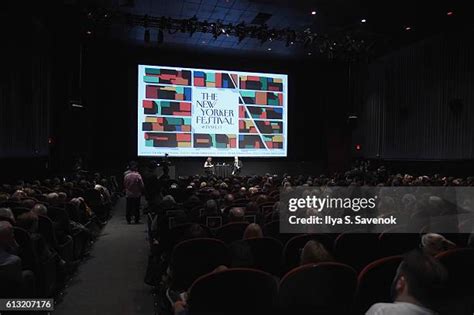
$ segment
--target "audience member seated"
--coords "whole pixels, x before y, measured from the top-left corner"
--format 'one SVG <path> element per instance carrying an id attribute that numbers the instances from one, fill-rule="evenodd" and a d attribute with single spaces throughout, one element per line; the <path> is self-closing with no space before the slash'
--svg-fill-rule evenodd
<path id="1" fill-rule="evenodd" d="M 246 228 L 244 232 L 243 237 L 244 240 L 248 239 L 257 238 L 261 238 L 263 237 L 263 233 L 261 228 L 258 224 L 254 223 L 250 223 Z"/>
<path id="2" fill-rule="evenodd" d="M 450 241 L 443 236 L 439 234 L 433 233 L 429 233 L 422 236 L 421 241 L 421 246 L 424 253 L 431 256 L 435 256 L 440 253 L 447 250 L 455 248 L 457 245 Z"/>
<path id="3" fill-rule="evenodd" d="M 240 207 L 235 207 L 231 209 L 229 213 L 229 222 L 243 222 L 245 218 L 245 212 L 244 208 Z"/>
<path id="4" fill-rule="evenodd" d="M 37 215 L 47 216 L 47 208 L 44 204 L 38 203 L 32 208 L 32 212 Z"/>
<path id="5" fill-rule="evenodd" d="M 438 307 L 438 303 L 443 295 L 443 291 L 447 278 L 447 273 L 443 266 L 431 256 L 424 254 L 417 249 L 406 254 L 398 269 L 393 282 L 393 289 L 394 303 L 379 303 L 375 304 L 367 311 L 366 315 L 388 315 L 393 314 L 422 315 L 435 314 Z"/>
<path id="6" fill-rule="evenodd" d="M 323 262 L 327 262 L 334 261 L 334 259 L 332 256 L 325 248 L 321 243 L 315 240 L 309 240 L 305 245 L 302 250 L 300 260 L 300 265 L 310 264 L 311 263 L 315 264 Z"/>
<path id="7" fill-rule="evenodd" d="M 6 208 L 0 208 L 0 221 L 8 221 L 11 225 L 15 224 L 15 218 L 11 210 L 12 209 Z"/>
<path id="8" fill-rule="evenodd" d="M 23 271 L 22 268 L 21 259 L 15 255 L 18 245 L 14 239 L 13 228 L 9 222 L 5 221 L 0 221 L 0 295 L 2 298 L 13 297 L 11 298 L 30 297 L 34 296 L 34 276 L 32 272 L 28 270 Z"/>

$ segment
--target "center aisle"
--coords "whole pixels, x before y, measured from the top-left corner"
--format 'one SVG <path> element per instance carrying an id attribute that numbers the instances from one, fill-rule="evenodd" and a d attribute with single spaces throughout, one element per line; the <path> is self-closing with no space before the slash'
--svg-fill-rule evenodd
<path id="1" fill-rule="evenodd" d="M 125 199 L 121 198 L 117 203 L 114 215 L 102 231 L 101 235 L 93 247 L 90 258 L 80 266 L 77 274 L 69 284 L 62 301 L 56 308 L 53 314 L 62 315 L 86 314 L 90 315 L 97 314 L 103 315 L 108 314 L 154 314 L 153 297 L 150 292 L 151 287 L 146 285 L 143 281 L 147 265 L 148 247 L 146 240 L 146 225 L 142 223 L 128 225 L 125 220 Z"/>

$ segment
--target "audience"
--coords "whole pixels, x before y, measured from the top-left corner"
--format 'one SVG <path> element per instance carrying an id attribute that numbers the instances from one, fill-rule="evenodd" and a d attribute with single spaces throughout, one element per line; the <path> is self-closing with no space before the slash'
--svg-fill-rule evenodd
<path id="1" fill-rule="evenodd" d="M 231 209 L 229 213 L 229 222 L 240 222 L 244 221 L 245 211 L 243 208 L 239 207 L 235 207 Z"/>
<path id="2" fill-rule="evenodd" d="M 14 239 L 13 228 L 9 222 L 5 221 L 0 221 L 0 280 L 0 296 L 4 297 L 17 295 L 21 294 L 22 281 L 22 271 L 21 260 L 18 256 L 14 255 L 18 247 L 18 245 Z"/>
<path id="3" fill-rule="evenodd" d="M 443 266 L 433 258 L 416 250 L 406 254 L 398 269 L 392 284 L 394 303 L 379 303 L 375 304 L 367 311 L 366 315 L 376 315 L 405 314 L 409 315 L 420 314 L 436 314 L 437 300 L 443 295 L 443 289 L 447 279 L 447 273 Z"/>
<path id="4" fill-rule="evenodd" d="M 330 253 L 329 253 L 321 243 L 315 240 L 309 240 L 305 245 L 302 250 L 300 260 L 300 265 L 308 264 L 312 263 L 313 264 L 317 264 L 317 263 L 333 261 L 334 260 Z"/>
<path id="5" fill-rule="evenodd" d="M 0 297 L 26 297 L 33 298 L 43 296 L 51 296 L 54 292 L 48 290 L 65 285 L 67 276 L 71 275 L 77 265 L 77 259 L 83 258 L 89 245 L 92 233 L 103 227 L 96 222 L 96 215 L 93 209 L 87 204 L 85 190 L 92 188 L 96 180 L 103 184 L 103 188 L 97 187 L 105 194 L 109 194 L 111 200 L 116 189 L 108 185 L 108 181 L 99 174 L 93 179 L 87 179 L 84 174 L 77 174 L 75 178 L 69 181 L 62 181 L 58 178 L 48 179 L 43 181 L 33 180 L 31 182 L 20 180 L 15 185 L 1 184 L 0 192 Z M 46 229 L 40 229 L 39 216 L 46 217 L 52 221 L 52 230 Z M 66 241 L 71 241 L 71 251 L 60 252 L 60 246 Z M 56 272 L 55 283 L 50 283 L 53 279 L 46 278 L 45 274 L 51 275 L 51 272 Z M 109 201 L 106 197 L 100 207 L 105 206 Z M 14 240 L 18 236 L 20 245 Z"/>
<path id="6" fill-rule="evenodd" d="M 15 224 L 15 219 L 13 214 L 11 210 L 12 209 L 6 208 L 0 208 L 0 221 L 7 221 L 12 224 Z"/>
<path id="7" fill-rule="evenodd" d="M 431 256 L 435 256 L 440 253 L 447 250 L 455 248 L 456 244 L 447 239 L 443 236 L 439 234 L 433 233 L 428 233 L 423 235 L 421 241 L 421 246 L 424 253 Z"/>
<path id="8" fill-rule="evenodd" d="M 150 198 L 149 208 L 152 230 L 150 234 L 151 258 L 154 262 L 153 284 L 160 288 L 160 280 L 166 276 L 173 247 L 178 240 L 213 236 L 220 226 L 206 226 L 205 216 L 218 216 L 222 224 L 247 221 L 250 215 L 258 214 L 254 222 L 247 225 L 237 224 L 230 226 L 239 228 L 236 243 L 251 239 L 266 237 L 281 238 L 282 242 L 288 239 L 278 234 L 271 234 L 267 228 L 266 223 L 279 220 L 284 213 L 280 208 L 279 189 L 291 190 L 298 186 L 308 187 L 305 193 L 309 196 L 318 191 L 310 186 L 403 186 L 459 186 L 474 185 L 473 179 L 393 174 L 383 167 L 372 169 L 366 164 L 344 173 L 338 173 L 331 176 L 307 176 L 273 175 L 221 178 L 214 176 L 191 176 L 171 180 L 167 177 L 157 179 L 153 191 L 148 191 L 145 198 Z M 14 185 L 4 185 L 0 187 L 0 280 L 0 290 L 4 289 L 4 280 L 19 283 L 18 287 L 25 293 L 25 283 L 31 283 L 35 278 L 31 271 L 23 270 L 22 260 L 14 254 L 17 247 L 13 233 L 13 226 L 24 229 L 34 243 L 41 262 L 57 254 L 59 269 L 67 270 L 61 266 L 65 263 L 58 250 L 45 242 L 38 225 L 39 216 L 51 218 L 57 236 L 63 233 L 70 237 L 78 234 L 87 235 L 87 239 L 91 238 L 97 208 L 91 205 L 84 192 L 91 189 L 100 192 L 101 207 L 112 203 L 116 189 L 98 174 L 94 174 L 92 179 L 83 176 L 64 182 L 56 178 L 42 181 L 20 181 Z M 394 303 L 379 303 L 372 306 L 366 314 L 433 314 L 437 309 L 436 300 L 440 300 L 446 273 L 434 257 L 441 252 L 467 244 L 453 243 L 441 234 L 427 233 L 421 237 L 420 250 L 405 255 L 393 282 L 393 292 Z M 429 209 L 429 205 L 436 207 L 435 211 L 442 210 L 443 204 L 433 196 L 419 196 L 415 194 L 402 194 L 399 199 L 383 196 L 381 200 L 381 217 L 399 212 L 408 217 L 417 211 Z M 127 220 L 140 218 L 136 211 L 144 188 L 137 164 L 132 163 L 125 175 L 124 185 L 128 202 Z M 317 240 L 310 240 L 301 249 L 299 260 L 301 265 L 335 261 L 331 247 L 326 248 Z M 169 232 L 173 227 L 184 223 L 188 227 L 178 236 Z M 177 303 L 176 311 L 186 312 L 186 302 Z M 66 214 L 66 227 L 62 227 L 62 220 L 58 214 Z M 250 265 L 255 263 L 251 257 L 244 262 Z M 82 239 L 74 236 L 75 245 Z M 226 246 L 231 247 L 233 243 L 228 242 Z M 284 274 L 273 275 L 280 278 Z"/>
<path id="9" fill-rule="evenodd" d="M 263 237 L 263 233 L 261 228 L 258 224 L 254 223 L 250 223 L 246 228 L 243 235 L 243 239 L 261 238 Z"/>

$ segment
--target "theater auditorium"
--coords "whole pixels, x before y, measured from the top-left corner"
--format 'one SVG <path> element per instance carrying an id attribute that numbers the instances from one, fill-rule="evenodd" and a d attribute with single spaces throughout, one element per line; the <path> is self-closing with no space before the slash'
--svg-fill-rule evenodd
<path id="1" fill-rule="evenodd" d="M 4 0 L 1 5 L 0 110 L 0 314 L 103 315 L 241 315 L 246 314 L 429 315 L 472 315 L 474 311 L 474 33 L 474 19 L 468 1 L 358 0 Z"/>

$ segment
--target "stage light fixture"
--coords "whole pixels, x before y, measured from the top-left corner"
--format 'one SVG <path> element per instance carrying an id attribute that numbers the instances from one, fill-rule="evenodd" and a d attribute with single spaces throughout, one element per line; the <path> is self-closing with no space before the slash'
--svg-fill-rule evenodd
<path id="1" fill-rule="evenodd" d="M 410 31 L 411 29 L 411 27 L 410 26 L 406 26 L 405 29 L 405 31 Z"/>
<path id="2" fill-rule="evenodd" d="M 182 21 L 180 27 L 180 29 L 181 33 L 185 33 L 187 29 L 187 23 L 186 21 Z"/>
<path id="3" fill-rule="evenodd" d="M 273 49 L 271 48 L 269 48 L 266 50 L 270 51 Z"/>
<path id="4" fill-rule="evenodd" d="M 91 12 L 92 17 L 98 17 L 94 21 L 101 24 L 99 26 L 115 23 L 127 24 L 129 27 L 140 26 L 145 29 L 144 39 L 148 44 L 151 28 L 157 28 L 157 39 L 158 43 L 162 42 L 163 38 L 163 32 L 167 31 L 170 35 L 178 32 L 189 33 L 190 37 L 196 32 L 206 33 L 211 35 L 215 40 L 220 36 L 224 34 L 228 37 L 235 36 L 239 43 L 247 37 L 258 39 L 262 44 L 268 41 L 285 41 L 286 47 L 296 44 L 300 44 L 309 50 L 313 48 L 315 53 L 320 50 L 327 54 L 331 55 L 331 51 L 337 52 L 338 57 L 343 52 L 351 53 L 363 51 L 368 53 L 367 45 L 360 39 L 350 41 L 341 37 L 349 32 L 346 30 L 339 34 L 327 35 L 314 33 L 309 27 L 303 31 L 295 30 L 289 28 L 283 29 L 277 29 L 273 28 L 269 29 L 267 25 L 245 25 L 244 22 L 234 25 L 229 23 L 225 24 L 220 20 L 213 22 L 209 22 L 206 20 L 198 20 L 196 16 L 186 19 L 180 19 L 162 16 L 156 17 L 145 15 L 140 15 L 102 10 L 104 11 Z M 93 35 L 92 29 L 85 29 L 87 35 Z M 359 23 L 367 23 L 367 18 L 360 18 Z M 412 30 L 412 26 L 403 26 L 405 31 Z M 309 12 L 313 15 L 317 14 L 316 10 Z M 85 11 L 84 18 L 88 17 L 88 11 Z M 335 47 L 333 42 L 338 42 Z M 361 34 L 369 36 L 371 34 Z"/>
<path id="5" fill-rule="evenodd" d="M 148 43 L 150 42 L 150 30 L 146 29 L 144 33 L 144 40 L 147 44 Z"/>
<path id="6" fill-rule="evenodd" d="M 157 36 L 157 42 L 158 44 L 162 44 L 164 40 L 164 33 L 162 29 L 158 29 Z"/>
<path id="7" fill-rule="evenodd" d="M 290 47 L 289 46 L 294 44 L 294 42 L 296 39 L 296 33 L 294 31 L 290 31 L 287 33 L 286 42 L 286 47 Z"/>
<path id="8" fill-rule="evenodd" d="M 447 16 L 451 16 L 455 13 L 452 11 L 448 11 L 447 14 Z"/>

